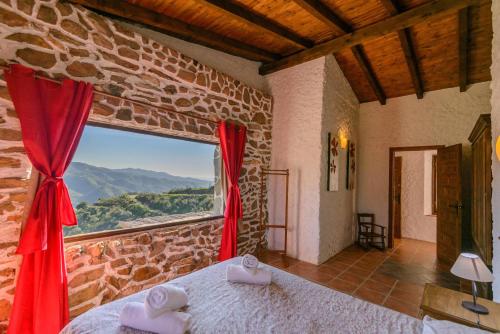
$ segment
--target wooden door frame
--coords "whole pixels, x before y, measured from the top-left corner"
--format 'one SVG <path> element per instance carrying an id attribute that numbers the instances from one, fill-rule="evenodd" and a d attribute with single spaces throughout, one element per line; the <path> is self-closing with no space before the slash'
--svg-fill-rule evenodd
<path id="1" fill-rule="evenodd" d="M 394 159 L 396 152 L 420 151 L 437 150 L 446 146 L 444 145 L 431 145 L 427 146 L 416 146 L 394 147 L 389 147 L 389 181 L 388 204 L 388 210 L 389 214 L 388 219 L 388 248 L 393 248 L 393 241 L 394 237 L 393 235 L 394 231 L 393 224 L 393 208 L 392 204 L 393 192 L 393 179 Z"/>

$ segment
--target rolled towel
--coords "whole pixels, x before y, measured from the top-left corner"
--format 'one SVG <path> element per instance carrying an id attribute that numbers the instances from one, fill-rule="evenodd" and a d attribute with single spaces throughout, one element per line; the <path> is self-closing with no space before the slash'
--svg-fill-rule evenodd
<path id="1" fill-rule="evenodd" d="M 177 312 L 168 311 L 153 319 L 148 317 L 145 311 L 144 304 L 137 302 L 129 302 L 123 308 L 120 315 L 120 321 L 121 325 L 144 331 L 147 331 L 160 334 L 183 334 L 188 330 L 191 316 L 189 313 Z"/>
<path id="2" fill-rule="evenodd" d="M 233 265 L 231 264 L 227 266 L 226 279 L 231 282 L 252 284 L 263 285 L 267 285 L 271 283 L 271 272 L 267 270 L 261 269 L 255 269 L 250 271 L 240 265 Z"/>
<path id="3" fill-rule="evenodd" d="M 167 311 L 173 311 L 185 306 L 188 302 L 188 298 L 186 293 L 184 289 L 171 284 L 157 286 L 149 290 L 146 295 L 144 304 L 146 313 L 150 318 L 154 318 L 158 316 Z"/>
<path id="4" fill-rule="evenodd" d="M 248 269 L 257 269 L 259 264 L 259 263 L 258 259 L 254 256 L 250 254 L 247 254 L 242 257 L 241 265 L 245 268 Z"/>

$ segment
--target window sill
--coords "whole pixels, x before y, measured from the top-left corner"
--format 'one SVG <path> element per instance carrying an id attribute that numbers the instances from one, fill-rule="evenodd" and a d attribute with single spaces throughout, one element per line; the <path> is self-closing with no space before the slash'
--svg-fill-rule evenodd
<path id="1" fill-rule="evenodd" d="M 114 236 L 125 235 L 134 233 L 147 231 L 155 229 L 171 227 L 179 226 L 196 223 L 216 220 L 225 218 L 223 215 L 214 216 L 199 218 L 182 220 L 182 221 L 154 224 L 132 228 L 121 229 L 89 233 L 65 237 L 64 240 L 65 243 L 70 243 L 88 240 L 103 238 Z"/>

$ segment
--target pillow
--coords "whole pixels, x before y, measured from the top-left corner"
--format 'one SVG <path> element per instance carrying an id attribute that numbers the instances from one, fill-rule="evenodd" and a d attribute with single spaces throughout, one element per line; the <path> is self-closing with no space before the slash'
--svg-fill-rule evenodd
<path id="1" fill-rule="evenodd" d="M 487 334 L 491 333 L 477 328 L 474 328 L 463 325 L 449 321 L 441 320 L 437 320 L 432 318 L 426 315 L 423 320 L 423 329 L 422 334 Z"/>

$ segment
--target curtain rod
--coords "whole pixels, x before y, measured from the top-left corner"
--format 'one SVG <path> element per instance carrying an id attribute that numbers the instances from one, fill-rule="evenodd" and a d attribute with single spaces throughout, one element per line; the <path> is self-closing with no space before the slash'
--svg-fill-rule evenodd
<path id="1" fill-rule="evenodd" d="M 103 96 L 114 98 L 130 102 L 131 103 L 140 105 L 149 108 L 154 108 L 168 112 L 177 114 L 197 119 L 214 124 L 218 125 L 219 122 L 204 117 L 187 114 L 170 108 L 165 107 L 157 106 L 125 97 L 117 96 L 105 92 L 99 91 L 94 88 L 94 93 L 99 94 Z M 62 80 L 55 79 L 47 77 L 37 73 L 34 71 L 36 78 L 47 80 L 56 83 L 61 84 Z M 0 65 L 0 69 L 6 70 L 10 70 L 10 66 Z"/>

